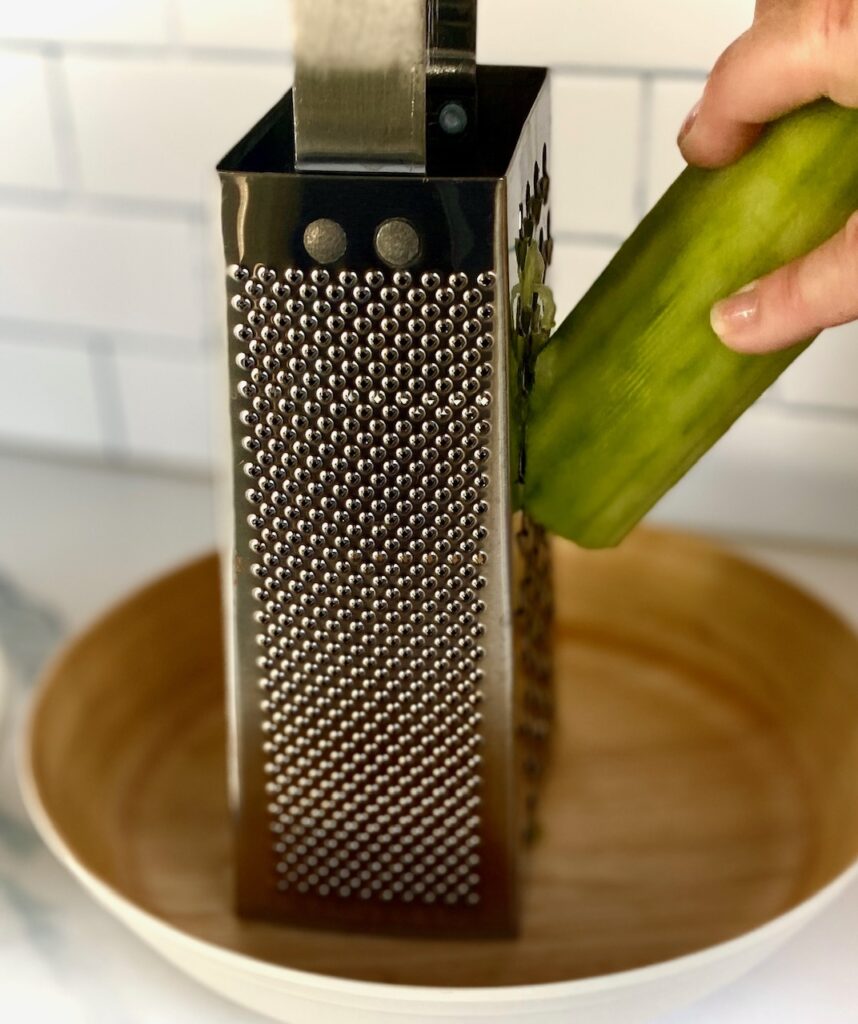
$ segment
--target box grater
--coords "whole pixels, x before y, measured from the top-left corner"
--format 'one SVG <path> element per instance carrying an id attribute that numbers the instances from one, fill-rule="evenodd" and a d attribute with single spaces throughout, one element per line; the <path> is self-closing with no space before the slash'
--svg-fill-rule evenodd
<path id="1" fill-rule="evenodd" d="M 229 584 L 231 787 L 236 833 L 237 900 L 240 912 L 310 926 L 417 934 L 510 935 L 516 933 L 523 848 L 533 832 L 536 796 L 548 749 L 551 712 L 551 566 L 545 535 L 514 508 L 521 471 L 521 415 L 551 244 L 548 199 L 549 90 L 545 69 L 476 66 L 476 0 L 297 0 L 295 86 L 219 164 L 228 293 L 234 530 Z M 524 265 L 537 272 L 537 288 L 517 286 Z"/>

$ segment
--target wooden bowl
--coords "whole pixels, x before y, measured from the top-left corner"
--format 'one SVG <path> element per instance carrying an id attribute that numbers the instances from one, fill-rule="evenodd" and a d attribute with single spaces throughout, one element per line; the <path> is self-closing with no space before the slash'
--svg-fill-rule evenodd
<path id="1" fill-rule="evenodd" d="M 662 533 L 639 533 L 615 552 L 586 553 L 558 544 L 559 723 L 554 770 L 544 797 L 544 832 L 530 858 L 522 935 L 515 942 L 406 940 L 304 931 L 237 919 L 232 909 L 218 570 L 213 556 L 170 574 L 129 599 L 72 644 L 48 673 L 34 707 L 23 764 L 23 786 L 36 823 L 55 852 L 108 908 L 181 968 L 235 1001 L 287 1022 L 490 1020 L 635 1024 L 704 994 L 755 964 L 822 907 L 855 874 L 858 835 L 858 638 L 834 615 L 790 584 L 700 541 Z"/>

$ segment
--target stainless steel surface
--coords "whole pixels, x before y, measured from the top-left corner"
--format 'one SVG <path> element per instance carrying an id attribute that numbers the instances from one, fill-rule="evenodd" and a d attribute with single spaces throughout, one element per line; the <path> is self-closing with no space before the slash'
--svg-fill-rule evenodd
<path id="1" fill-rule="evenodd" d="M 427 128 L 458 137 L 473 130 L 475 118 L 477 0 L 295 0 L 295 113 L 296 166 L 302 170 L 383 171 L 425 172 L 427 159 Z"/>
<path id="2" fill-rule="evenodd" d="M 294 173 L 290 164 L 291 102 L 288 97 L 222 164 L 229 306 L 235 521 L 230 602 L 232 657 L 233 791 L 237 828 L 239 902 L 245 912 L 313 925 L 403 932 L 508 935 L 516 930 L 523 837 L 533 833 L 534 793 L 546 759 L 549 707 L 550 569 L 544 535 L 512 513 L 517 464 L 511 462 L 520 357 L 510 293 L 518 272 L 519 204 L 530 202 L 534 154 L 541 154 L 548 134 L 548 87 L 539 71 L 487 72 L 482 90 L 508 124 L 488 121 L 478 163 L 463 149 L 458 173 L 434 177 Z M 344 253 L 324 267 L 306 244 L 307 228 L 322 219 L 337 224 L 348 242 Z M 378 245 L 390 224 L 407 225 L 420 241 L 419 255 L 404 245 Z"/>
<path id="3" fill-rule="evenodd" d="M 426 0 L 295 0 L 295 131 L 297 167 L 302 170 L 327 169 L 371 171 L 396 170 L 421 172 L 426 164 L 425 112 L 426 98 L 427 26 Z"/>

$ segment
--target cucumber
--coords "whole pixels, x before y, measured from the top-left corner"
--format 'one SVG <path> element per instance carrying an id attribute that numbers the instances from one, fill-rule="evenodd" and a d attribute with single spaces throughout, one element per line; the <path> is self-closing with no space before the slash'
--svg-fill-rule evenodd
<path id="1" fill-rule="evenodd" d="M 858 113 L 822 100 L 785 117 L 770 128 L 759 144 L 736 164 L 721 170 L 686 169 L 625 243 L 594 285 L 537 356 L 529 399 L 522 503 L 531 516 L 548 529 L 589 548 L 616 544 L 797 356 L 804 346 L 765 356 L 739 355 L 722 346 L 709 325 L 710 305 L 784 262 L 807 252 L 839 229 L 858 206 Z"/>

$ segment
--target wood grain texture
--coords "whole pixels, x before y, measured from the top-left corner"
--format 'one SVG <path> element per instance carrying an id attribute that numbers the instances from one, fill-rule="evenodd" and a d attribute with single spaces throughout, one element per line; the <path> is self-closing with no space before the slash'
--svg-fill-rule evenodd
<path id="1" fill-rule="evenodd" d="M 529 856 L 522 935 L 515 941 L 402 940 L 307 931 L 239 920 L 231 911 L 230 842 L 226 794 L 221 632 L 216 561 L 213 556 L 167 576 L 114 610 L 65 651 L 44 682 L 32 719 L 31 757 L 36 789 L 50 818 L 80 862 L 132 902 L 199 938 L 275 963 L 352 978 L 430 985 L 506 985 L 568 980 L 656 963 L 736 936 L 799 904 L 858 858 L 858 639 L 833 614 L 786 583 L 701 541 L 670 534 L 640 531 L 615 551 L 588 553 L 557 545 L 559 725 L 552 772 L 544 797 L 541 834 Z"/>

